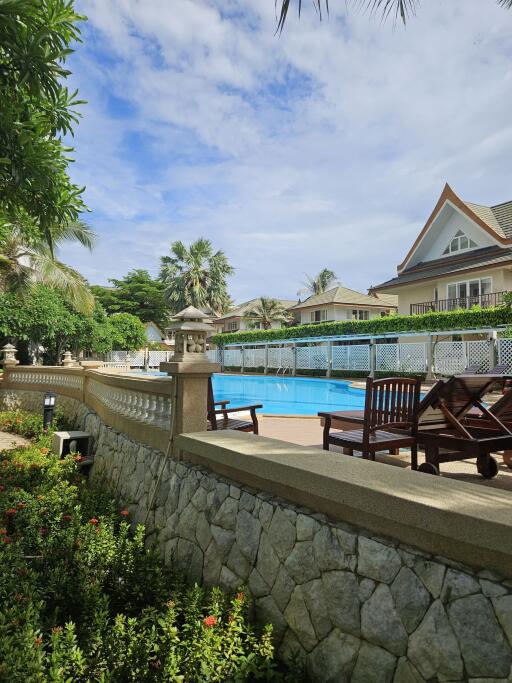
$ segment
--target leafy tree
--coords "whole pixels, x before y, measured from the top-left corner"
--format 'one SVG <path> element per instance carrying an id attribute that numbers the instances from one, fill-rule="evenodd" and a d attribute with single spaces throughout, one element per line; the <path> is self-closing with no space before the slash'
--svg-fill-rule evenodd
<path id="1" fill-rule="evenodd" d="M 409 17 L 415 14 L 416 10 L 420 3 L 420 0 L 358 0 L 359 5 L 372 11 L 380 11 L 384 20 L 392 16 L 396 19 L 400 18 L 405 24 Z M 278 32 L 283 30 L 290 6 L 293 4 L 293 0 L 281 0 L 281 8 L 278 20 Z M 323 11 L 329 12 L 329 0 L 312 0 L 314 6 L 321 20 Z M 501 6 L 508 9 L 512 8 L 512 0 L 494 0 Z M 300 17 L 302 4 L 302 0 L 297 0 L 296 3 Z"/>
<path id="2" fill-rule="evenodd" d="M 279 322 L 284 324 L 290 321 L 292 317 L 279 300 L 265 297 L 261 297 L 251 310 L 246 312 L 244 318 L 250 322 L 256 324 L 260 323 L 264 330 L 270 329 L 273 322 Z"/>
<path id="3" fill-rule="evenodd" d="M 75 107 L 81 104 L 76 92 L 70 93 L 63 83 L 70 73 L 64 65 L 73 43 L 79 40 L 78 23 L 84 18 L 74 12 L 74 0 L 1 0 L 0 5 L 0 225 L 14 224 L 29 237 L 44 238 L 52 252 L 55 226 L 73 224 L 85 208 L 82 198 L 83 189 L 72 183 L 67 172 L 71 149 L 62 143 L 62 136 L 71 134 L 79 116 Z"/>
<path id="4" fill-rule="evenodd" d="M 137 269 L 130 272 L 121 279 L 108 279 L 114 287 L 93 286 L 91 289 L 96 298 L 109 314 L 120 313 L 129 313 L 136 316 L 143 322 L 154 322 L 161 327 L 165 327 L 169 317 L 169 306 L 164 295 L 164 286 L 160 280 L 152 278 L 147 270 Z"/>
<path id="5" fill-rule="evenodd" d="M 191 305 L 201 309 L 208 309 L 217 314 L 225 312 L 231 303 L 227 290 L 226 278 L 235 271 L 230 265 L 223 251 L 214 251 L 211 241 L 204 238 L 199 238 L 187 248 L 181 240 L 171 244 L 171 256 L 165 256 L 161 258 L 160 278 L 165 287 L 165 295 L 173 313 L 177 312 L 187 306 Z"/>
<path id="6" fill-rule="evenodd" d="M 79 311 L 90 315 L 94 309 L 94 298 L 84 278 L 75 270 L 55 258 L 45 240 L 37 235 L 30 237 L 16 226 L 10 226 L 10 230 L 0 231 L 0 291 L 16 293 L 22 296 L 31 294 L 34 286 L 40 283 L 62 291 L 70 302 Z M 53 229 L 54 244 L 58 245 L 63 241 L 76 240 L 90 249 L 95 242 L 95 234 L 82 222 L 78 222 L 58 227 Z"/>
<path id="7" fill-rule="evenodd" d="M 145 345 L 146 341 L 145 329 L 143 323 L 135 316 L 128 313 L 117 313 L 112 315 L 108 319 L 108 323 L 110 330 L 112 349 L 117 350 L 126 350 L 130 351 L 140 349 Z"/>
<path id="8" fill-rule="evenodd" d="M 331 269 L 323 268 L 315 277 L 306 274 L 306 282 L 304 282 L 305 288 L 299 291 L 298 294 L 307 293 L 308 296 L 321 294 L 326 291 L 335 284 L 337 276 Z"/>

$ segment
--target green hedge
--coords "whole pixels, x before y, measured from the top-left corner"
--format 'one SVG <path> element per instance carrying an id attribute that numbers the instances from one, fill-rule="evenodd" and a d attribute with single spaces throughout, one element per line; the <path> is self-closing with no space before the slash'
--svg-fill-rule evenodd
<path id="1" fill-rule="evenodd" d="M 212 339 L 213 343 L 219 346 L 236 343 L 246 343 L 266 341 L 278 341 L 287 339 L 339 335 L 359 335 L 366 336 L 396 332 L 430 332 L 469 329 L 512 324 L 512 309 L 504 306 L 482 309 L 477 307 L 441 313 L 434 312 L 421 315 L 393 315 L 365 321 L 343 321 L 304 325 L 279 329 L 246 331 L 234 333 L 227 333 L 215 335 Z"/>

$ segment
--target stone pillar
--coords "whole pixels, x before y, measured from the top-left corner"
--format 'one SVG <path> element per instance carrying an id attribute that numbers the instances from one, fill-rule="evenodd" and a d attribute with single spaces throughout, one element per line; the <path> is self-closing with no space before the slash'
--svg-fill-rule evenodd
<path id="1" fill-rule="evenodd" d="M 489 368 L 491 369 L 495 367 L 498 363 L 497 333 L 498 332 L 494 331 L 489 334 L 489 364 L 490 362 Z"/>
<path id="2" fill-rule="evenodd" d="M 75 361 L 73 360 L 71 351 L 64 351 L 62 365 L 65 367 L 71 367 L 75 366 Z"/>
<path id="3" fill-rule="evenodd" d="M 264 374 L 267 374 L 268 372 L 268 344 L 266 344 L 265 347 L 265 355 L 264 370 Z"/>
<path id="4" fill-rule="evenodd" d="M 160 370 L 172 376 L 175 383 L 172 410 L 173 436 L 177 434 L 207 431 L 207 426 L 208 381 L 212 374 L 220 371 L 220 364 L 210 362 L 206 353 L 206 335 L 211 332 L 212 326 L 206 323 L 207 318 L 204 313 L 193 307 L 188 307 L 176 315 L 170 326 L 175 332 L 175 351 L 169 362 L 160 364 Z"/>

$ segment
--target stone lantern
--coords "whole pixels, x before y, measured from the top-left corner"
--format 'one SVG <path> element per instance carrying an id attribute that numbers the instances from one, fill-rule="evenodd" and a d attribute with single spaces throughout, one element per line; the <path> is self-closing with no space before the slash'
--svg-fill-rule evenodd
<path id="1" fill-rule="evenodd" d="M 174 353 L 170 360 L 174 362 L 187 362 L 208 361 L 206 350 L 206 341 L 208 333 L 212 331 L 213 327 L 207 322 L 209 319 L 203 312 L 193 306 L 189 306 L 174 316 L 174 321 L 170 324 L 169 329 L 174 331 L 175 344 Z"/>
<path id="2" fill-rule="evenodd" d="M 8 343 L 0 350 L 3 355 L 2 364 L 4 368 L 15 367 L 20 362 L 16 358 L 17 349 L 13 345 Z"/>
<path id="3" fill-rule="evenodd" d="M 75 366 L 75 361 L 73 360 L 71 351 L 64 351 L 62 365 L 65 367 L 71 367 Z"/>

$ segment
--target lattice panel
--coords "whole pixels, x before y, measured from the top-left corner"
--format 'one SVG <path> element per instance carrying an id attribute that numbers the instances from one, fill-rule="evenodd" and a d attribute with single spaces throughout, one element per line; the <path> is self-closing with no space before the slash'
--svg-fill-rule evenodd
<path id="1" fill-rule="evenodd" d="M 153 351 L 149 351 L 149 366 L 153 368 L 158 368 L 161 362 L 167 362 L 170 355 L 170 351 L 158 350 Z"/>
<path id="2" fill-rule="evenodd" d="M 370 370 L 370 345 L 354 345 L 348 347 L 349 351 L 349 369 L 355 370 L 368 371 Z"/>
<path id="3" fill-rule="evenodd" d="M 435 344 L 434 353 L 434 371 L 441 374 L 448 375 L 456 374 L 462 372 L 467 367 L 466 346 L 465 342 L 439 342 Z"/>
<path id="4" fill-rule="evenodd" d="M 231 367 L 241 367 L 242 363 L 242 349 L 225 349 L 224 352 L 224 366 Z"/>
<path id="5" fill-rule="evenodd" d="M 105 358 L 107 362 L 119 362 L 123 363 L 127 360 L 128 352 L 126 351 L 112 351 L 107 353 Z"/>
<path id="6" fill-rule="evenodd" d="M 253 368 L 264 367 L 265 363 L 265 348 L 245 348 L 244 351 L 244 367 Z"/>
<path id="7" fill-rule="evenodd" d="M 479 372 L 486 372 L 490 370 L 491 366 L 491 362 L 492 342 L 488 340 L 482 341 L 471 341 L 467 342 L 467 365 L 480 364 Z"/>
<path id="8" fill-rule="evenodd" d="M 395 343 L 393 344 L 376 344 L 376 369 L 379 371 L 399 371 L 399 345 Z"/>
<path id="9" fill-rule="evenodd" d="M 426 344 L 414 342 L 415 343 L 402 343 L 397 345 L 399 349 L 399 367 L 401 372 L 425 372 L 427 360 L 426 355 Z"/>
<path id="10" fill-rule="evenodd" d="M 135 367 L 144 367 L 144 359 L 145 353 L 143 349 L 142 351 L 130 352 L 127 355 L 126 361 L 130 366 Z"/>
<path id="11" fill-rule="evenodd" d="M 498 362 L 501 364 L 507 364 L 512 369 L 512 338 L 503 338 L 498 340 Z"/>
<path id="12" fill-rule="evenodd" d="M 349 347 L 345 345 L 332 345 L 332 370 L 349 370 L 349 353 L 348 351 Z"/>
<path id="13" fill-rule="evenodd" d="M 321 346 L 297 347 L 297 369 L 327 369 L 327 346 L 323 345 Z"/>
<path id="14" fill-rule="evenodd" d="M 278 347 L 268 347 L 268 368 L 277 368 L 281 367 L 281 349 Z"/>
<path id="15" fill-rule="evenodd" d="M 221 349 L 211 349 L 207 351 L 207 355 L 210 362 L 220 362 L 221 353 Z"/>

